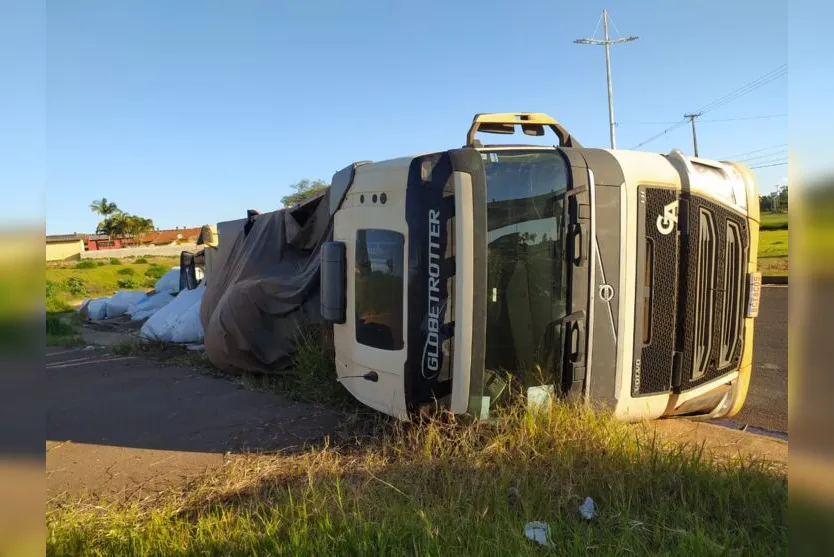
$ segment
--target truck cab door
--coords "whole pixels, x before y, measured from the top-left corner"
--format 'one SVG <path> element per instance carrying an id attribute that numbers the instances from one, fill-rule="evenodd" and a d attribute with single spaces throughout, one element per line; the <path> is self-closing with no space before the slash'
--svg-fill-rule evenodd
<path id="1" fill-rule="evenodd" d="M 593 249 L 595 240 L 592 173 L 582 155 L 569 149 L 563 151 L 567 157 L 570 165 L 571 178 L 566 196 L 564 221 L 567 227 L 565 252 L 567 257 L 567 315 L 563 320 L 560 333 L 563 348 L 561 386 L 563 393 L 570 398 L 578 398 L 587 394 L 587 373 L 591 359 L 590 347 L 591 341 L 589 333 L 592 319 L 593 293 L 591 287 L 593 283 Z"/>

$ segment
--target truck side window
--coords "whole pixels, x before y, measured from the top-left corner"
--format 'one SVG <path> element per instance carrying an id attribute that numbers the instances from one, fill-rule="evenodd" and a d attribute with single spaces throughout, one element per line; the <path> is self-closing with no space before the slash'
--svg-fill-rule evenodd
<path id="1" fill-rule="evenodd" d="M 373 229 L 357 230 L 355 265 L 355 314 L 356 341 L 364 345 L 385 350 L 401 350 L 404 346 L 404 312 L 403 308 L 404 292 L 404 235 L 393 231 Z"/>

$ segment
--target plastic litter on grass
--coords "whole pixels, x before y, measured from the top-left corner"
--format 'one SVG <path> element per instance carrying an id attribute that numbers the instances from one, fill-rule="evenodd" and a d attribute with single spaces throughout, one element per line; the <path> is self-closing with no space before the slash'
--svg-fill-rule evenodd
<path id="1" fill-rule="evenodd" d="M 525 526 L 525 534 L 528 539 L 537 543 L 543 546 L 552 547 L 551 534 L 550 527 L 548 523 L 536 521 L 528 522 Z"/>
<path id="2" fill-rule="evenodd" d="M 580 515 L 586 520 L 591 520 L 595 516 L 596 512 L 595 508 L 595 504 L 592 498 L 589 496 L 587 496 L 583 504 L 579 508 Z"/>

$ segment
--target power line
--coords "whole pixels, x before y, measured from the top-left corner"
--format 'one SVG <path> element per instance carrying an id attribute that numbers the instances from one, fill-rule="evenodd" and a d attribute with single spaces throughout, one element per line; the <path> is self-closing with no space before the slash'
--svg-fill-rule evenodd
<path id="1" fill-rule="evenodd" d="M 766 115 L 719 119 L 707 119 L 703 120 L 699 119 L 699 122 L 705 122 L 712 123 L 754 120 L 772 119 L 776 118 L 787 117 L 787 114 L 777 114 L 773 115 Z M 644 121 L 629 120 L 617 122 L 617 125 L 669 125 L 676 124 L 676 121 Z"/>
<path id="2" fill-rule="evenodd" d="M 726 158 L 729 159 L 733 159 L 738 157 L 742 157 L 746 155 L 750 155 L 755 153 L 759 153 L 763 151 L 789 146 L 786 142 L 785 144 L 774 145 L 774 146 L 762 148 L 751 151 L 739 153 Z"/>
<path id="3" fill-rule="evenodd" d="M 751 169 L 755 169 L 772 167 L 783 166 L 789 164 L 787 163 L 789 162 L 786 161 L 777 163 L 769 164 L 759 165 L 748 167 Z"/>
<path id="4" fill-rule="evenodd" d="M 775 157 L 771 159 L 759 161 L 738 161 L 748 166 L 761 166 L 773 164 L 780 163 L 787 161 L 787 156 L 783 156 Z"/>
<path id="5" fill-rule="evenodd" d="M 711 111 L 753 91 L 787 74 L 787 64 L 783 64 L 777 68 L 737 89 L 734 91 L 720 98 L 715 100 L 700 108 L 697 112 L 704 113 Z"/>
<path id="6" fill-rule="evenodd" d="M 631 149 L 635 150 L 647 144 L 680 127 L 684 125 L 689 121 L 685 117 L 684 119 L 667 128 L 661 132 L 645 140 Z"/>
<path id="7" fill-rule="evenodd" d="M 715 109 L 751 92 L 780 77 L 787 73 L 787 63 L 783 65 L 729 93 L 705 105 L 693 113 L 703 114 Z M 686 117 L 661 132 L 638 144 L 632 149 L 637 149 L 688 123 L 690 119 Z"/>
<path id="8" fill-rule="evenodd" d="M 740 121 L 755 120 L 772 119 L 784 117 L 789 116 L 786 114 L 777 114 L 775 115 L 767 115 L 759 116 L 743 117 L 720 119 L 716 119 L 698 120 L 701 122 L 727 122 Z"/>
<path id="9" fill-rule="evenodd" d="M 786 148 L 778 151 L 760 154 L 758 155 L 740 158 L 734 159 L 740 162 L 753 162 L 762 159 L 770 159 L 774 157 L 783 157 L 788 154 Z"/>

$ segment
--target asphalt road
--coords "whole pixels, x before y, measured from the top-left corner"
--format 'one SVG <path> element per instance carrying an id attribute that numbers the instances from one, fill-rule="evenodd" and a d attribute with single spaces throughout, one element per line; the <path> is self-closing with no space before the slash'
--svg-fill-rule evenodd
<path id="1" fill-rule="evenodd" d="M 753 364 L 754 368 L 750 387 L 745 405 L 739 414 L 731 420 L 737 424 L 747 425 L 779 433 L 787 433 L 788 429 L 788 286 L 765 286 L 763 290 L 759 315 L 755 327 Z"/>
<path id="2" fill-rule="evenodd" d="M 221 466 L 237 454 L 250 451 L 261 453 L 298 450 L 321 439 L 335 430 L 339 417 L 336 413 L 319 407 L 293 402 L 274 394 L 247 390 L 233 382 L 181 367 L 162 365 L 97 349 L 48 349 L 46 353 L 47 402 L 48 408 L 46 454 L 47 494 L 52 497 L 62 494 L 77 495 L 84 492 L 101 497 L 124 497 L 135 493 L 160 491 Z"/>

